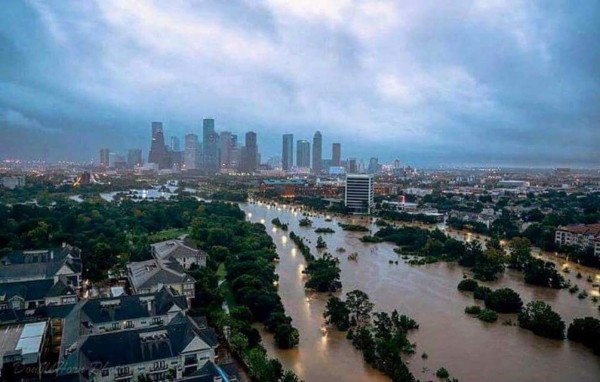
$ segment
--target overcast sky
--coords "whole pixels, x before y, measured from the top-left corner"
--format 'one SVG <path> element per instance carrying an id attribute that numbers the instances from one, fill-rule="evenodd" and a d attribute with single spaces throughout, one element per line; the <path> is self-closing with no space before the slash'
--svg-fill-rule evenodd
<path id="1" fill-rule="evenodd" d="M 342 141 L 342 157 L 366 158 L 377 155 L 383 163 L 397 158 L 407 164 L 475 164 L 600 167 L 600 1 L 537 1 L 237 0 L 217 1 L 85 0 L 2 0 L 0 7 L 0 157 L 41 158 L 82 160 L 96 158 L 102 145 L 119 154 L 137 146 L 148 152 L 151 121 L 164 121 L 166 136 L 200 133 L 202 117 L 215 117 L 217 130 L 256 131 L 263 159 L 281 153 L 281 134 L 291 132 L 298 139 L 310 139 L 317 128 L 323 134 L 325 158 L 330 156 L 330 142 Z"/>

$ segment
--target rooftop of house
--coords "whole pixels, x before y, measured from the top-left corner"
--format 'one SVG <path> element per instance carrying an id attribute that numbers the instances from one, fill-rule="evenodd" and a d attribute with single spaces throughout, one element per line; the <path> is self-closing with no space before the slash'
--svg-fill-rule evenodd
<path id="1" fill-rule="evenodd" d="M 47 325 L 47 321 L 41 321 L 29 323 L 8 325 L 4 327 L 0 328 L 0 356 L 8 353 L 19 352 L 23 354 L 33 354 L 41 352 L 41 348 Z"/>
<path id="2" fill-rule="evenodd" d="M 14 251 L 9 253 L 0 259 L 0 282 L 22 279 L 35 279 L 52 278 L 60 271 L 63 266 L 67 266 L 73 273 L 81 273 L 82 269 L 79 249 L 66 244 L 64 247 L 51 249 L 24 251 Z"/>
<path id="3" fill-rule="evenodd" d="M 206 255 L 205 251 L 202 251 L 191 246 L 189 242 L 182 240 L 169 240 L 160 242 L 151 244 L 154 256 L 159 259 L 176 258 L 183 258 L 196 257 L 200 255 Z"/>
<path id="4" fill-rule="evenodd" d="M 8 301 L 15 297 L 19 297 L 26 301 L 31 301 L 42 300 L 47 297 L 55 297 L 72 295 L 76 295 L 76 292 L 72 288 L 68 286 L 60 279 L 55 283 L 53 279 L 45 279 L 25 281 L 18 281 L 3 283 L 0 284 L 0 302 L 4 301 Z"/>
<path id="5" fill-rule="evenodd" d="M 187 311 L 188 305 L 185 296 L 174 295 L 168 288 L 164 287 L 156 293 L 130 296 L 125 295 L 117 297 L 83 300 L 76 304 L 65 317 L 65 323 L 61 348 L 66 349 L 74 343 L 82 336 L 89 333 L 94 326 L 105 323 L 138 319 L 148 317 L 163 316 L 172 311 Z"/>
<path id="6" fill-rule="evenodd" d="M 146 289 L 158 285 L 167 285 L 194 282 L 195 280 L 187 274 L 181 265 L 174 260 L 170 259 L 155 259 L 139 262 L 128 263 L 127 268 L 130 281 L 135 290 Z"/>
<path id="7" fill-rule="evenodd" d="M 219 379 L 224 382 L 235 382 L 240 380 L 239 373 L 236 366 L 233 364 L 216 365 L 209 360 L 203 367 L 183 379 L 183 381 L 190 382 L 213 382 Z"/>
<path id="8" fill-rule="evenodd" d="M 59 374 L 68 374 L 67 370 L 88 369 L 92 365 L 105 365 L 104 368 L 109 368 L 162 360 L 179 356 L 183 352 L 192 348 L 198 349 L 209 348 L 217 345 L 205 342 L 203 334 L 197 332 L 191 321 L 181 314 L 180 314 L 165 326 L 127 330 L 96 334 L 83 337 L 81 341 L 73 345 L 70 353 L 64 359 L 59 370 Z"/>

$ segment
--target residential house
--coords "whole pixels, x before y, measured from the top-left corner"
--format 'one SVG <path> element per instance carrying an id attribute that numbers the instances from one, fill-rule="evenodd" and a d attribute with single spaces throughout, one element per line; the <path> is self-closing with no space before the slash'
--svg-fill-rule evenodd
<path id="1" fill-rule="evenodd" d="M 184 269 L 189 269 L 193 263 L 200 267 L 206 267 L 207 253 L 194 247 L 191 242 L 184 240 L 168 240 L 152 244 L 151 245 L 151 252 L 153 257 L 158 260 L 165 260 L 169 259 L 177 261 Z"/>
<path id="2" fill-rule="evenodd" d="M 186 272 L 179 262 L 171 258 L 166 259 L 155 259 L 139 262 L 135 262 L 127 264 L 127 277 L 134 294 L 145 294 L 157 292 L 164 286 L 169 287 L 177 293 L 191 299 L 195 296 L 194 286 L 195 280 L 189 275 Z"/>
<path id="3" fill-rule="evenodd" d="M 215 362 L 215 349 L 219 345 L 213 329 L 200 327 L 189 318 L 180 313 L 164 326 L 133 329 L 87 335 L 68 349 L 59 367 L 58 375 L 80 374 L 87 380 L 94 382 L 114 381 L 131 382 L 146 378 L 153 381 L 160 381 L 170 379 L 179 379 L 186 375 L 190 375 L 203 368 L 207 362 Z"/>

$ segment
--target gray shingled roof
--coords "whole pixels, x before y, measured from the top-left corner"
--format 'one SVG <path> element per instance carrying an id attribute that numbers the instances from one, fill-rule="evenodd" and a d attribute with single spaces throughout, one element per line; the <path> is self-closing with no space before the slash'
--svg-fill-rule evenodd
<path id="1" fill-rule="evenodd" d="M 159 259 L 176 258 L 174 259 L 181 258 L 196 257 L 201 255 L 205 255 L 205 253 L 199 250 L 187 245 L 184 241 L 178 240 L 169 240 L 151 244 L 151 245 L 157 258 Z"/>
<path id="2" fill-rule="evenodd" d="M 129 263 L 127 266 L 131 282 L 136 290 L 148 288 L 161 284 L 166 285 L 173 284 L 177 284 L 185 282 L 194 282 L 195 280 L 185 272 L 185 271 L 176 261 L 170 260 L 161 260 L 154 259 L 145 261 Z"/>
<path id="3" fill-rule="evenodd" d="M 178 356 L 196 336 L 191 323 L 187 320 L 180 320 L 159 328 L 149 328 L 120 331 L 91 335 L 84 338 L 78 349 L 66 357 L 63 366 L 63 373 L 66 368 L 74 367 L 84 369 L 91 364 L 100 364 L 112 367 L 148 362 Z M 149 339 L 143 337 L 154 337 Z"/>

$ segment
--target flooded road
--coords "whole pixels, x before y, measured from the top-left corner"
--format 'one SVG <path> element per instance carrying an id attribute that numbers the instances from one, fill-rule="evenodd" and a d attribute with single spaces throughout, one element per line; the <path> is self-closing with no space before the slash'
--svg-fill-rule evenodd
<path id="1" fill-rule="evenodd" d="M 303 215 L 285 208 L 254 204 L 241 204 L 250 221 L 263 223 L 275 241 L 280 258 L 277 271 L 280 277 L 279 292 L 286 309 L 300 333 L 300 346 L 296 349 L 284 351 L 272 348 L 272 341 L 263 341 L 270 354 L 277 357 L 286 368 L 292 368 L 305 382 L 334 380 L 347 381 L 389 381 L 384 375 L 364 364 L 360 353 L 354 349 L 343 333 L 330 329 L 326 332 L 321 330 L 327 295 L 305 292 L 303 271 L 305 264 L 304 259 L 288 236 L 289 230 L 309 239 L 314 254 L 318 253 L 315 246 L 318 235 L 313 232 L 316 227 L 332 227 L 336 233 L 322 235 L 328 244 L 328 251 L 340 258 L 342 294 L 357 288 L 365 291 L 375 304 L 375 310 L 390 311 L 395 309 L 416 319 L 421 328 L 411 333 L 410 338 L 417 346 L 415 355 L 407 358 L 409 368 L 416 378 L 423 380 L 437 380 L 433 375 L 439 367 L 444 367 L 461 382 L 478 381 L 600 381 L 600 358 L 581 345 L 572 342 L 544 339 L 518 327 L 501 325 L 504 319 L 509 318 L 516 322 L 516 315 L 501 315 L 498 323 L 486 324 L 463 313 L 465 307 L 476 303 L 471 294 L 458 292 L 456 288 L 466 269 L 454 263 L 440 263 L 418 266 L 406 265 L 393 250 L 394 246 L 388 243 L 362 244 L 359 239 L 364 233 L 343 232 L 337 225 L 338 217 L 328 223 L 321 217 L 312 217 L 313 228 L 299 228 L 298 221 Z M 521 273 L 508 270 L 499 281 L 485 284 L 493 288 L 505 286 L 516 290 L 526 303 L 533 300 L 545 300 L 560 314 L 567 325 L 575 318 L 587 316 L 600 317 L 597 306 L 590 299 L 580 300 L 566 290 L 556 290 L 526 285 Z M 591 296 L 599 293 L 585 280 L 588 275 L 600 278 L 600 272 L 581 267 L 565 275 Z M 272 226 L 271 220 L 276 217 L 290 226 L 288 233 Z M 347 261 L 347 254 L 359 252 L 358 261 Z M 336 254 L 337 247 L 346 248 L 346 253 Z M 582 272 L 583 279 L 574 278 L 578 270 Z M 427 359 L 420 358 L 423 351 L 429 355 Z M 388 263 L 398 260 L 398 265 Z M 560 265 L 565 261 L 556 260 Z"/>

